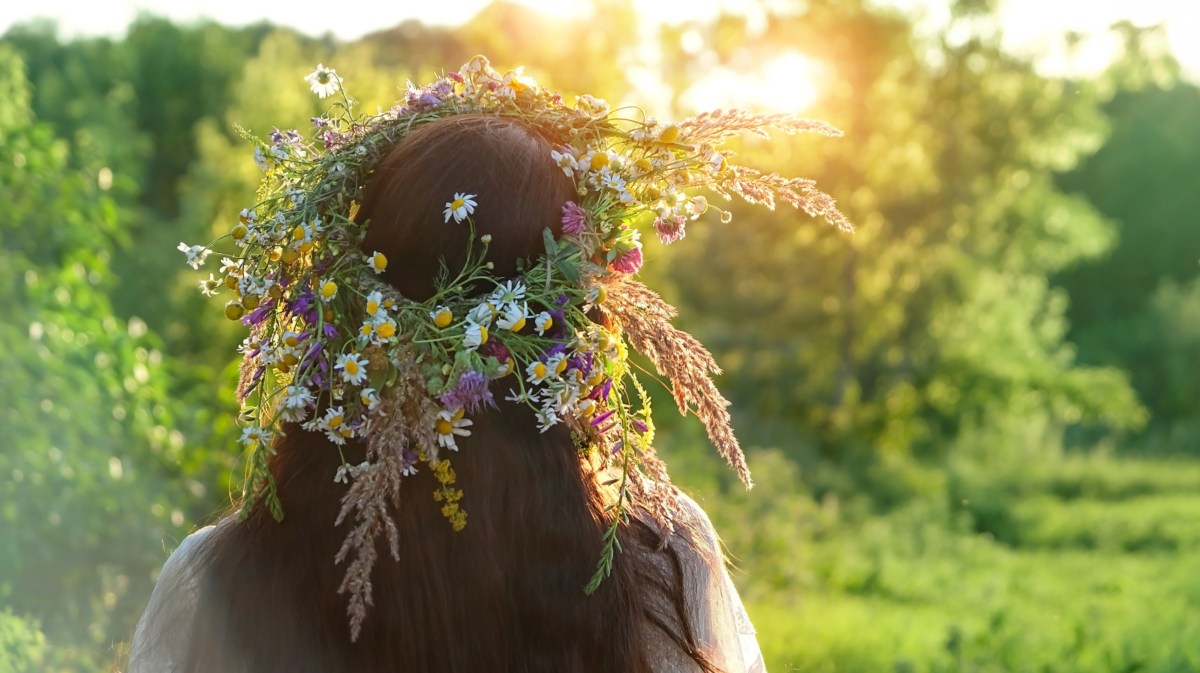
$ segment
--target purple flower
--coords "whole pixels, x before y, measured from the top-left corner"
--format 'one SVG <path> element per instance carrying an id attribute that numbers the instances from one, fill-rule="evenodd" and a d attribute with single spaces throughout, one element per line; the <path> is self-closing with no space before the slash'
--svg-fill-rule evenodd
<path id="1" fill-rule="evenodd" d="M 274 302 L 270 301 L 262 304 L 253 310 L 248 314 L 242 317 L 241 321 L 244 326 L 256 326 L 262 323 L 274 309 Z"/>
<path id="2" fill-rule="evenodd" d="M 327 323 L 323 327 L 323 335 L 328 339 L 335 339 L 338 335 L 338 330 L 333 324 Z"/>
<path id="3" fill-rule="evenodd" d="M 562 230 L 563 234 L 570 235 L 581 234 L 586 231 L 587 226 L 586 221 L 586 211 L 572 201 L 567 201 L 562 208 Z"/>
<path id="4" fill-rule="evenodd" d="M 440 400 L 445 407 L 450 409 L 465 408 L 469 413 L 476 414 L 483 405 L 496 407 L 491 391 L 489 390 L 487 377 L 477 371 L 467 371 L 460 375 L 455 388 L 441 396 Z"/>
<path id="5" fill-rule="evenodd" d="M 594 400 L 606 400 L 612 388 L 612 379 L 606 379 L 601 385 L 597 386 L 589 393 L 587 397 Z"/>
<path id="6" fill-rule="evenodd" d="M 640 247 L 635 247 L 617 256 L 613 261 L 611 265 L 614 270 L 631 275 L 637 273 L 640 269 L 643 263 L 643 256 Z"/>
<path id="7" fill-rule="evenodd" d="M 685 228 L 685 219 L 681 216 L 672 214 L 665 218 L 656 218 L 654 221 L 654 227 L 661 242 L 668 245 L 684 238 L 686 233 Z"/>
<path id="8" fill-rule="evenodd" d="M 591 420 L 591 425 L 595 427 L 599 426 L 612 417 L 616 412 L 615 410 L 609 410 L 598 415 Z"/>
<path id="9" fill-rule="evenodd" d="M 319 128 L 323 128 L 329 125 L 330 122 L 331 121 L 323 117 L 312 117 L 311 122 L 315 127 Z"/>
<path id="10" fill-rule="evenodd" d="M 321 137 L 327 150 L 333 150 L 342 144 L 345 140 L 345 136 L 332 129 L 328 129 L 321 134 Z"/>
<path id="11" fill-rule="evenodd" d="M 640 434 L 645 434 L 648 430 L 648 426 L 645 422 L 640 419 L 635 418 L 632 422 L 634 429 Z"/>

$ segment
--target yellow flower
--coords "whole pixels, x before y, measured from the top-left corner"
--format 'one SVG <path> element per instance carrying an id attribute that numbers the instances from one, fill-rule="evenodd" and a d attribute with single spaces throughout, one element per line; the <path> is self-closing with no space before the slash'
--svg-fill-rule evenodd
<path id="1" fill-rule="evenodd" d="M 320 293 L 323 300 L 327 301 L 331 300 L 336 296 L 338 289 L 337 284 L 331 280 L 327 280 L 320 286 Z"/>
<path id="2" fill-rule="evenodd" d="M 665 128 L 659 137 L 659 141 L 666 143 L 673 143 L 679 138 L 680 130 L 678 126 L 671 124 Z"/>
<path id="3" fill-rule="evenodd" d="M 396 327 L 395 323 L 389 320 L 377 325 L 376 332 L 381 339 L 390 339 L 396 334 Z"/>
<path id="4" fill-rule="evenodd" d="M 381 273 L 386 270 L 388 261 L 385 255 L 379 252 L 374 252 L 368 260 L 368 264 L 375 273 Z"/>
<path id="5" fill-rule="evenodd" d="M 440 329 L 444 328 L 450 325 L 453 319 L 453 314 L 448 307 L 441 306 L 430 313 L 431 318 L 435 326 Z"/>
<path id="6" fill-rule="evenodd" d="M 592 170 L 599 170 L 608 165 L 610 161 L 610 158 L 606 152 L 597 152 L 592 156 L 591 163 Z"/>
<path id="7" fill-rule="evenodd" d="M 371 316 L 375 316 L 379 311 L 382 300 L 381 292 L 376 291 L 369 294 L 367 298 L 366 309 L 366 313 Z"/>
<path id="8" fill-rule="evenodd" d="M 370 336 L 374 330 L 374 326 L 369 322 L 364 322 L 360 329 L 360 334 L 364 336 Z"/>
<path id="9" fill-rule="evenodd" d="M 226 303 L 225 312 L 226 317 L 231 320 L 239 320 L 244 314 L 244 310 L 242 306 L 235 301 L 230 301 Z"/>

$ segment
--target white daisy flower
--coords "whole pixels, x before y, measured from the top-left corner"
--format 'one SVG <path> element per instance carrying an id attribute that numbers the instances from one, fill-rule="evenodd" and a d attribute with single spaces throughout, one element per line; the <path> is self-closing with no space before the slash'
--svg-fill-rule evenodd
<path id="1" fill-rule="evenodd" d="M 380 403 L 380 400 L 376 391 L 374 388 L 365 388 L 360 393 L 360 401 L 369 411 L 377 408 Z"/>
<path id="2" fill-rule="evenodd" d="M 487 302 L 483 302 L 476 306 L 469 312 L 467 317 L 469 321 L 485 326 L 489 326 L 495 314 L 495 307 L 491 304 Z"/>
<path id="3" fill-rule="evenodd" d="M 509 280 L 498 287 L 491 295 L 491 303 L 498 305 L 511 303 L 523 300 L 526 292 L 526 287 L 522 282 Z"/>
<path id="4" fill-rule="evenodd" d="M 207 279 L 201 279 L 199 282 L 199 286 L 202 293 L 206 296 L 216 296 L 222 283 L 218 280 L 210 273 Z"/>
<path id="5" fill-rule="evenodd" d="M 360 384 L 366 377 L 366 363 L 358 353 L 350 353 L 339 356 L 335 369 L 341 371 L 342 379 L 348 383 L 356 385 Z"/>
<path id="6" fill-rule="evenodd" d="M 194 269 L 199 269 L 204 263 L 206 258 L 212 251 L 206 247 L 198 245 L 192 246 L 188 246 L 186 243 L 180 242 L 177 249 L 183 252 L 186 256 L 188 264 Z"/>
<path id="7" fill-rule="evenodd" d="M 463 346 L 468 349 L 475 349 L 488 341 L 488 327 L 472 321 L 468 321 L 466 332 L 463 341 Z"/>
<path id="8" fill-rule="evenodd" d="M 383 273 L 386 269 L 388 262 L 387 257 L 382 253 L 377 251 L 368 257 L 368 266 L 377 274 Z"/>
<path id="9" fill-rule="evenodd" d="M 551 155 L 552 159 L 561 169 L 568 178 L 573 177 L 574 173 L 577 169 L 577 163 L 575 157 L 569 152 L 561 153 L 556 150 L 552 150 Z"/>
<path id="10" fill-rule="evenodd" d="M 344 445 L 346 437 L 343 433 L 345 422 L 345 414 L 342 406 L 338 406 L 329 408 L 321 419 L 319 426 L 326 434 L 329 439 L 337 445 Z"/>
<path id="11" fill-rule="evenodd" d="M 529 402 L 531 398 L 526 392 L 518 392 L 510 389 L 509 394 L 505 396 L 505 400 L 520 404 Z"/>
<path id="12" fill-rule="evenodd" d="M 539 431 L 543 433 L 547 431 L 551 427 L 559 423 L 561 419 L 551 410 L 547 409 L 543 409 L 534 413 L 538 424 Z"/>
<path id="13" fill-rule="evenodd" d="M 299 385 L 292 385 L 287 387 L 285 394 L 284 405 L 285 409 L 303 409 L 310 405 L 315 399 L 312 393 L 307 387 Z"/>
<path id="14" fill-rule="evenodd" d="M 470 194 L 456 193 L 453 200 L 445 204 L 444 217 L 444 221 L 448 223 L 452 216 L 457 223 L 460 223 L 475 211 L 476 204 L 475 200 L 476 195 Z"/>
<path id="15" fill-rule="evenodd" d="M 373 291 L 366 297 L 366 313 L 373 318 L 378 317 L 382 310 L 383 298 L 381 292 L 377 291 Z"/>
<path id="16" fill-rule="evenodd" d="M 311 90 L 321 98 L 325 98 L 335 93 L 340 89 L 341 81 L 333 69 L 324 67 L 323 64 L 318 64 L 317 68 L 311 73 L 304 78 L 310 85 Z"/>
<path id="17" fill-rule="evenodd" d="M 454 451 L 458 451 L 455 436 L 470 436 L 471 432 L 465 428 L 474 425 L 472 421 L 463 417 L 463 409 L 453 412 L 444 409 L 439 412 L 435 425 L 437 443 L 441 447 Z"/>
<path id="18" fill-rule="evenodd" d="M 535 327 L 539 335 L 543 335 L 546 330 L 550 329 L 553 325 L 553 317 L 547 312 L 543 311 L 535 317 Z"/>
<path id="19" fill-rule="evenodd" d="M 504 306 L 502 312 L 497 320 L 497 326 L 503 329 L 507 329 L 515 332 L 520 330 L 525 326 L 528 315 L 528 309 L 526 305 L 513 302 Z"/>
<path id="20" fill-rule="evenodd" d="M 247 446 L 251 446 L 261 444 L 265 444 L 270 436 L 268 431 L 256 426 L 252 426 L 244 429 L 241 435 L 240 442 Z"/>
<path id="21" fill-rule="evenodd" d="M 548 378 L 551 374 L 553 370 L 545 363 L 540 361 L 536 361 L 529 364 L 526 369 L 527 381 L 534 384 L 540 384 Z"/>

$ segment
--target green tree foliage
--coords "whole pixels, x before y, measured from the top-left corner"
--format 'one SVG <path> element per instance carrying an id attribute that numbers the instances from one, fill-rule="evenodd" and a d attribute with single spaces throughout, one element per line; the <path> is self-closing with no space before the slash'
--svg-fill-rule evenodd
<path id="1" fill-rule="evenodd" d="M 745 144 L 744 153 L 778 171 L 812 176 L 840 202 L 859 230 L 850 237 L 792 213 L 743 213 L 731 227 L 699 226 L 672 259 L 685 315 L 712 317 L 696 321 L 731 373 L 727 378 L 747 425 L 791 418 L 789 436 L 800 430 L 827 453 L 943 455 L 963 426 L 1044 415 L 1063 425 L 1088 421 L 1117 427 L 1139 423 L 1141 413 L 1121 371 L 1079 366 L 1066 339 L 1066 295 L 1048 284 L 1047 274 L 1104 251 L 1113 239 L 1111 228 L 1084 199 L 1059 191 L 1052 177 L 1102 141 L 1103 124 L 1092 96 L 1075 84 L 1037 76 L 1029 62 L 1010 57 L 967 16 L 930 41 L 912 40 L 912 25 L 900 15 L 870 12 L 852 3 L 814 2 L 801 14 L 774 17 L 750 50 L 760 58 L 793 44 L 828 66 L 827 94 L 813 114 L 845 129 L 843 139 L 802 139 Z M 728 20 L 699 30 L 731 30 Z"/>
<path id="2" fill-rule="evenodd" d="M 1178 79 L 1178 63 L 1167 53 L 1161 29 L 1138 29 L 1123 23 L 1124 53 L 1107 74 L 1116 92 L 1104 105 L 1113 129 L 1105 144 L 1077 168 L 1059 178 L 1064 189 L 1082 194 L 1116 225 L 1118 241 L 1108 254 L 1063 271 L 1055 279 L 1070 295 L 1071 338 L 1078 343 L 1082 361 L 1127 369 L 1141 401 L 1148 407 L 1160 429 L 1200 417 L 1200 378 L 1197 367 L 1200 337 L 1193 322 L 1200 276 L 1200 136 L 1200 86 Z M 1197 450 L 1200 446 L 1195 434 L 1184 444 L 1172 442 L 1175 449 Z"/>
<path id="3" fill-rule="evenodd" d="M 15 612 L 38 614 L 52 643 L 55 660 L 98 668 L 106 645 L 125 636 L 154 571 L 161 564 L 163 540 L 182 536 L 184 520 L 180 507 L 205 491 L 200 484 L 187 482 L 181 473 L 183 441 L 173 421 L 178 411 L 168 397 L 162 354 L 142 322 L 117 320 L 104 291 L 116 219 L 113 202 L 98 188 L 96 174 L 73 169 L 67 143 L 56 138 L 47 124 L 37 121 L 30 110 L 30 94 L 20 61 L 9 47 L 0 48 L 0 184 L 4 185 L 7 203 L 0 215 L 0 303 L 7 315 L 0 325 L 0 369 L 5 372 L 0 392 L 0 425 L 7 440 L 0 459 L 0 523 L 0 595 Z"/>

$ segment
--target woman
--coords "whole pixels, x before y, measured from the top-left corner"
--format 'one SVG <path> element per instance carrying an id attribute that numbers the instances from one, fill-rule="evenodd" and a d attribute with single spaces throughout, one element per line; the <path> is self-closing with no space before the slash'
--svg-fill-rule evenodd
<path id="1" fill-rule="evenodd" d="M 626 344 L 642 351 L 670 381 L 681 409 L 698 413 L 718 448 L 749 483 L 744 460 L 728 426 L 726 404 L 707 376 L 716 366 L 696 340 L 669 325 L 672 309 L 633 278 L 642 260 L 633 214 L 655 208 L 655 228 L 665 243 L 682 238 L 684 221 L 709 209 L 704 199 L 681 196 L 682 188 L 700 184 L 755 200 L 776 196 L 843 224 L 830 199 L 804 183 L 732 169 L 714 147 L 725 134 L 770 123 L 792 131 L 820 128 L 784 118 L 710 117 L 693 124 L 617 126 L 601 101 L 585 97 L 572 109 L 517 71 L 501 76 L 478 56 L 460 70 L 408 95 L 405 105 L 376 118 L 314 119 L 326 151 L 279 131 L 255 153 L 268 172 L 267 196 L 230 232 L 241 251 L 222 267 L 233 298 L 225 313 L 249 326 L 240 394 L 249 420 L 243 437 L 253 452 L 243 511 L 189 537 L 168 561 L 135 636 L 129 671 L 724 671 L 764 671 L 754 632 L 723 565 L 715 532 L 699 507 L 671 485 L 652 448 L 653 426 L 627 358 Z M 341 90 L 336 73 L 320 67 L 309 79 L 322 96 Z M 181 245 L 195 267 L 209 252 Z"/>

